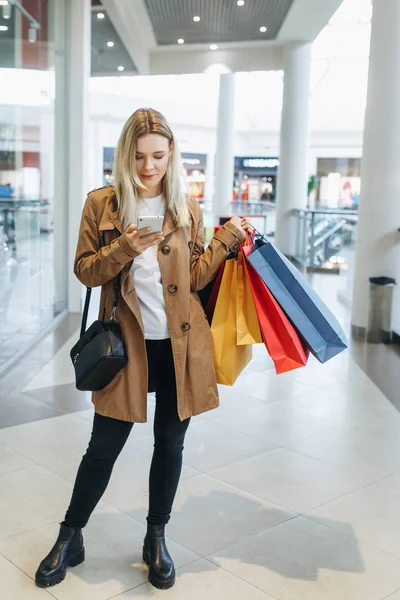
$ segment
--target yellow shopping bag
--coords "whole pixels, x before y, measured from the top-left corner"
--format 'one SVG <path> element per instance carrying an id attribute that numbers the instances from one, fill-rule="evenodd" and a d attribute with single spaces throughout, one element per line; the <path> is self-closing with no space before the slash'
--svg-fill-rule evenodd
<path id="1" fill-rule="evenodd" d="M 263 343 L 257 314 L 253 298 L 250 284 L 244 264 L 244 257 L 241 249 L 238 254 L 237 265 L 237 286 L 236 290 L 237 300 L 237 314 L 236 318 L 237 340 L 237 345 L 243 345 Z"/>
<path id="2" fill-rule="evenodd" d="M 252 349 L 251 345 L 237 345 L 236 321 L 237 317 L 237 262 L 235 259 L 227 260 L 225 267 L 220 289 L 211 326 L 211 331 L 213 343 L 215 369 L 218 383 L 231 386 L 233 385 L 237 378 L 250 361 L 252 357 Z"/>

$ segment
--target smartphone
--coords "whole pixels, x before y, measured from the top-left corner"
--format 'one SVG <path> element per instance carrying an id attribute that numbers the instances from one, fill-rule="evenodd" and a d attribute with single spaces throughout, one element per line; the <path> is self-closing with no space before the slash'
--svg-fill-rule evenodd
<path id="1" fill-rule="evenodd" d="M 164 216 L 143 216 L 138 218 L 138 222 L 137 224 L 138 230 L 150 227 L 150 230 L 143 236 L 153 234 L 162 231 L 162 228 L 164 220 Z"/>

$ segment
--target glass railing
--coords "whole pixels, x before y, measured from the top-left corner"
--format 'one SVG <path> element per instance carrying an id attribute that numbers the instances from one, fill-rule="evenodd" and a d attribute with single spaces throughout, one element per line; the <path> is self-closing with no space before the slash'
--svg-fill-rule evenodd
<path id="1" fill-rule="evenodd" d="M 310 271 L 320 271 L 337 272 L 348 269 L 353 260 L 355 243 L 355 238 L 358 219 L 358 212 L 354 210 L 332 209 L 296 209 L 292 211 L 296 221 L 296 244 L 295 257 L 298 262 Z"/>

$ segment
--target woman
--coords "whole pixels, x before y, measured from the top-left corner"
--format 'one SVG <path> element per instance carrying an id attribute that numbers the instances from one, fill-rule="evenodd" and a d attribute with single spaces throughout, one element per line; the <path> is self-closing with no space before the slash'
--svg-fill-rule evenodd
<path id="1" fill-rule="evenodd" d="M 54 547 L 38 568 L 35 579 L 38 586 L 45 587 L 60 583 L 65 577 L 67 568 L 80 564 L 85 559 L 82 531 L 107 487 L 115 461 L 123 448 L 134 423 L 146 422 L 147 416 L 147 391 L 156 390 L 156 409 L 154 423 L 154 452 L 150 472 L 147 529 L 142 558 L 149 567 L 149 581 L 159 589 L 168 589 L 175 583 L 175 568 L 165 544 L 164 529 L 169 520 L 181 472 L 184 439 L 191 417 L 218 407 L 218 396 L 209 327 L 197 294 L 217 273 L 229 250 L 237 250 L 251 224 L 235 216 L 218 231 L 205 252 L 202 214 L 197 201 L 187 198 L 182 187 L 178 147 L 168 124 L 160 113 L 150 109 L 140 109 L 133 114 L 124 126 L 116 151 L 114 174 L 114 185 L 90 192 L 83 211 L 75 263 L 75 272 L 80 281 L 87 287 L 102 286 L 99 318 L 110 319 L 114 297 L 114 286 L 117 276 L 121 273 L 121 297 L 118 303 L 116 317 L 121 326 L 128 357 L 127 366 L 103 389 L 92 394 L 95 412 L 91 439 L 78 471 L 71 501 Z M 163 232 L 150 234 L 137 228 L 138 217 L 164 215 Z"/>

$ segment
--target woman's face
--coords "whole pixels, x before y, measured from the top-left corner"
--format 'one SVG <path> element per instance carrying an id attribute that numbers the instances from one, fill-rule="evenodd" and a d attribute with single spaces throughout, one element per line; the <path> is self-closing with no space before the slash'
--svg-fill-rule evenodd
<path id="1" fill-rule="evenodd" d="M 137 172 L 141 181 L 146 187 L 151 195 L 155 196 L 160 194 L 162 190 L 162 181 L 167 169 L 170 152 L 170 144 L 168 139 L 158 134 L 148 134 L 138 138 L 136 146 L 136 155 L 135 159 Z"/>

